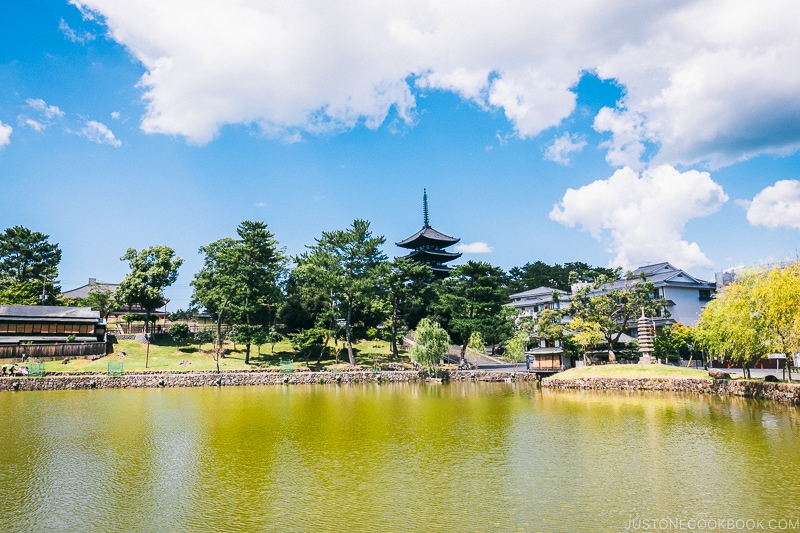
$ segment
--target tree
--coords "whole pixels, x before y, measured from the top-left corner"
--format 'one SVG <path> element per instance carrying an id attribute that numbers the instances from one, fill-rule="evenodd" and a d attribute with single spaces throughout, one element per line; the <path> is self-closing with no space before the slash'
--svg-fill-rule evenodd
<path id="1" fill-rule="evenodd" d="M 90 290 L 86 298 L 81 300 L 81 305 L 89 307 L 94 310 L 100 312 L 101 316 L 107 321 L 110 314 L 115 311 L 120 307 L 118 302 L 114 299 L 112 291 L 105 287 L 101 286 L 96 286 Z"/>
<path id="2" fill-rule="evenodd" d="M 505 281 L 505 273 L 499 268 L 484 262 L 470 261 L 457 267 L 452 271 L 450 276 L 437 285 L 438 300 L 434 305 L 436 316 L 461 346 L 461 363 L 463 363 L 469 340 L 473 332 L 478 332 L 486 339 L 496 342 L 502 342 L 502 335 L 510 330 L 511 317 L 503 306 L 507 301 Z"/>
<path id="3" fill-rule="evenodd" d="M 654 297 L 655 284 L 642 278 L 635 278 L 629 275 L 623 282 L 614 282 L 602 277 L 592 286 L 585 287 L 576 292 L 570 304 L 568 312 L 571 317 L 581 319 L 583 323 L 592 322 L 597 325 L 608 347 L 609 363 L 617 362 L 613 347 L 643 309 L 647 316 L 651 316 L 664 309 L 667 300 Z"/>
<path id="4" fill-rule="evenodd" d="M 563 291 L 570 291 L 572 283 L 576 281 L 594 283 L 602 277 L 609 279 L 619 279 L 619 272 L 612 269 L 599 267 L 594 267 L 582 262 L 577 262 L 549 265 L 541 261 L 533 263 L 527 263 L 521 267 L 514 267 L 509 270 L 509 289 L 512 294 L 544 286 L 553 288 Z"/>
<path id="5" fill-rule="evenodd" d="M 518 330 L 514 335 L 506 344 L 506 348 L 505 355 L 507 359 L 514 363 L 518 363 L 525 359 L 525 353 L 530 337 L 527 331 L 522 330 Z"/>
<path id="6" fill-rule="evenodd" d="M 49 235 L 32 231 L 22 226 L 14 226 L 0 233 L 0 304 L 32 305 L 38 301 L 42 304 L 55 304 L 60 288 L 58 284 L 58 268 L 62 255 L 57 243 L 48 243 Z M 44 286 L 44 301 L 40 298 Z"/>
<path id="7" fill-rule="evenodd" d="M 754 315 L 753 292 L 750 287 L 755 280 L 754 276 L 744 275 L 738 277 L 736 282 L 729 285 L 716 294 L 715 298 L 705 306 L 696 327 L 696 334 L 699 344 L 712 356 L 728 360 L 742 365 L 744 377 L 749 377 L 749 364 L 767 354 L 767 337 L 763 322 Z"/>
<path id="8" fill-rule="evenodd" d="M 408 258 L 397 258 L 389 264 L 383 281 L 391 310 L 391 347 L 394 358 L 398 357 L 397 339 L 399 335 L 398 328 L 400 323 L 404 322 L 406 327 L 411 328 L 417 324 L 410 322 L 409 315 L 413 315 L 415 309 L 423 306 L 432 290 L 430 285 L 433 280 L 433 272 L 430 266 Z"/>
<path id="9" fill-rule="evenodd" d="M 654 340 L 654 348 L 656 357 L 661 358 L 677 360 L 679 358 L 683 358 L 687 359 L 695 355 L 695 346 L 696 342 L 693 328 L 677 323 L 672 326 L 665 326 L 656 332 Z"/>
<path id="10" fill-rule="evenodd" d="M 424 317 L 417 325 L 415 332 L 415 343 L 410 352 L 410 356 L 412 360 L 427 370 L 433 376 L 436 367 L 440 360 L 448 352 L 450 340 L 446 331 L 437 323 Z"/>
<path id="11" fill-rule="evenodd" d="M 176 282 L 178 275 L 178 270 L 183 263 L 183 259 L 175 256 L 174 250 L 167 246 L 154 246 L 139 251 L 130 247 L 120 260 L 128 261 L 131 272 L 125 277 L 117 288 L 114 295 L 114 299 L 129 306 L 139 305 L 145 312 L 145 330 L 147 333 L 152 314 L 155 310 L 165 304 L 164 289 Z"/>
<path id="12" fill-rule="evenodd" d="M 577 318 L 572 321 L 569 326 L 572 333 L 569 337 L 571 342 L 580 346 L 584 361 L 586 365 L 590 364 L 588 357 L 588 350 L 603 341 L 604 337 L 599 324 L 595 322 L 587 321 Z"/>
<path id="13" fill-rule="evenodd" d="M 203 268 L 196 274 L 192 284 L 194 291 L 192 304 L 201 306 L 216 317 L 217 331 L 217 365 L 222 354 L 221 323 L 225 319 L 239 325 L 237 339 L 246 345 L 245 364 L 249 364 L 250 349 L 253 334 L 275 318 L 279 304 L 283 299 L 281 285 L 286 268 L 286 259 L 276 240 L 263 222 L 243 221 L 236 230 L 240 239 L 223 238 L 199 249 L 205 256 Z"/>
<path id="14" fill-rule="evenodd" d="M 308 277 L 315 280 L 330 295 L 330 299 L 345 316 L 345 334 L 350 365 L 356 366 L 355 358 L 352 346 L 352 329 L 354 314 L 366 312 L 378 288 L 378 282 L 385 270 L 386 258 L 381 249 L 385 241 L 384 236 L 372 237 L 369 221 L 356 219 L 348 229 L 325 232 L 299 261 L 306 268 Z"/>
<path id="15" fill-rule="evenodd" d="M 216 342 L 217 337 L 213 331 L 209 329 L 200 329 L 193 334 L 193 339 L 198 345 L 198 352 L 200 352 L 203 344 L 214 343 Z M 215 358 L 217 363 L 217 371 L 219 371 L 219 362 L 218 358 Z"/>
<path id="16" fill-rule="evenodd" d="M 793 353 L 800 351 L 800 263 L 771 269 L 755 269 L 738 275 L 735 281 L 727 286 L 705 307 L 695 332 L 699 342 L 711 355 L 728 359 L 742 365 L 745 376 L 749 378 L 749 365 L 770 353 L 784 354 L 790 382 Z"/>
<path id="17" fill-rule="evenodd" d="M 183 346 L 188 343 L 192 336 L 188 325 L 184 323 L 178 323 L 171 325 L 168 331 L 170 336 L 176 344 L 178 346 Z"/>

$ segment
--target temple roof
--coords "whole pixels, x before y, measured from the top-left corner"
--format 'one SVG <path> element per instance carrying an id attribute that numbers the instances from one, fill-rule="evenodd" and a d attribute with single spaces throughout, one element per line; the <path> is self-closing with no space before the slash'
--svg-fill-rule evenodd
<path id="1" fill-rule="evenodd" d="M 462 253 L 450 252 L 442 250 L 418 249 L 413 251 L 403 258 L 412 258 L 423 261 L 432 261 L 444 263 L 461 257 Z"/>
<path id="2" fill-rule="evenodd" d="M 396 243 L 397 246 L 407 248 L 417 248 L 428 244 L 443 248 L 454 244 L 460 241 L 460 239 L 448 236 L 428 226 L 425 226 L 413 235 L 401 241 Z"/>

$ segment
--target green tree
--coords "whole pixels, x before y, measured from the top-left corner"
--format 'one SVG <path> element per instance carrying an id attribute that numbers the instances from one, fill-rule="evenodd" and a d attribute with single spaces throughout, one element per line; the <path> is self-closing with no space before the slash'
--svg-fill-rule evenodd
<path id="1" fill-rule="evenodd" d="M 356 364 L 352 345 L 352 327 L 355 314 L 367 312 L 379 290 L 379 280 L 383 277 L 386 267 L 386 258 L 381 249 L 385 241 L 384 236 L 373 237 L 369 222 L 357 218 L 348 229 L 325 232 L 301 259 L 301 264 L 307 271 L 306 276 L 316 281 L 344 315 L 346 340 L 350 365 Z"/>
<path id="2" fill-rule="evenodd" d="M 102 286 L 96 286 L 91 289 L 85 298 L 80 301 L 81 305 L 89 307 L 94 310 L 100 312 L 101 316 L 107 321 L 110 314 L 115 311 L 120 307 L 118 302 L 114 298 L 113 292 L 107 288 Z"/>
<path id="3" fill-rule="evenodd" d="M 189 327 L 186 323 L 177 323 L 170 326 L 168 332 L 170 336 L 176 344 L 178 346 L 182 346 L 186 345 L 190 341 L 192 336 Z"/>
<path id="4" fill-rule="evenodd" d="M 592 286 L 585 287 L 576 292 L 570 304 L 568 314 L 573 317 L 581 319 L 584 323 L 591 322 L 597 324 L 607 344 L 609 362 L 616 363 L 616 357 L 613 349 L 623 334 L 644 309 L 646 315 L 651 316 L 663 310 L 666 303 L 666 299 L 654 297 L 655 287 L 653 281 L 627 276 L 624 282 L 612 282 L 606 278 L 601 278 Z"/>
<path id="5" fill-rule="evenodd" d="M 58 268 L 62 255 L 57 243 L 48 243 L 49 235 L 33 231 L 22 226 L 14 226 L 0 233 L 0 304 L 32 305 L 38 302 L 52 305 L 56 304 L 60 288 L 58 284 Z M 45 290 L 45 300 L 41 301 L 41 297 L 43 286 Z"/>
<path id="6" fill-rule="evenodd" d="M 410 351 L 410 356 L 413 361 L 420 365 L 428 371 L 430 375 L 434 375 L 436 367 L 441 359 L 448 352 L 450 340 L 446 331 L 437 323 L 424 317 L 417 325 L 415 332 L 415 344 Z"/>
<path id="7" fill-rule="evenodd" d="M 604 335 L 598 323 L 577 318 L 572 321 L 569 325 L 571 333 L 568 337 L 569 341 L 579 346 L 586 365 L 590 364 L 588 357 L 588 351 L 604 340 Z"/>
<path id="8" fill-rule="evenodd" d="M 436 286 L 438 299 L 434 306 L 437 316 L 461 347 L 461 363 L 463 363 L 469 340 L 473 332 L 479 332 L 484 338 L 496 343 L 503 342 L 502 336 L 511 330 L 511 317 L 503 306 L 507 302 L 505 273 L 499 268 L 484 262 L 469 261 L 465 264 L 457 266 L 448 277 Z"/>
<path id="9" fill-rule="evenodd" d="M 739 274 L 734 282 L 726 286 L 704 309 L 695 331 L 698 341 L 710 354 L 742 365 L 744 376 L 749 377 L 749 365 L 770 353 L 785 354 L 789 380 L 791 380 L 792 355 L 800 350 L 800 265 L 796 264 L 783 267 L 768 269 L 755 269 Z"/>
<path id="10" fill-rule="evenodd" d="M 593 283 L 603 277 L 607 279 L 619 279 L 619 272 L 608 268 L 594 267 L 582 262 L 577 262 L 549 265 L 541 261 L 533 263 L 527 263 L 521 267 L 514 267 L 509 270 L 509 289 L 512 294 L 544 286 L 553 288 L 563 291 L 570 291 L 572 283 L 577 281 Z"/>
<path id="11" fill-rule="evenodd" d="M 392 353 L 396 359 L 398 355 L 397 340 L 399 336 L 399 328 L 402 323 L 407 329 L 416 326 L 411 321 L 416 309 L 424 306 L 432 290 L 433 272 L 430 266 L 408 258 L 397 258 L 389 264 L 383 281 L 391 310 L 391 327 L 390 338 Z"/>
<path id="12" fill-rule="evenodd" d="M 223 238 L 199 249 L 205 255 L 203 268 L 196 274 L 192 284 L 194 291 L 192 305 L 199 305 L 216 317 L 217 331 L 217 363 L 222 354 L 221 324 L 225 319 L 238 325 L 236 339 L 246 345 L 245 364 L 249 364 L 252 335 L 274 319 L 283 297 L 281 286 L 286 269 L 286 259 L 276 240 L 263 222 L 243 221 L 236 230 L 240 239 Z"/>
<path id="13" fill-rule="evenodd" d="M 128 262 L 131 271 L 122 281 L 115 291 L 114 299 L 129 306 L 138 305 L 145 310 L 145 330 L 148 331 L 152 313 L 158 308 L 165 304 L 164 289 L 176 282 L 178 275 L 178 270 L 183 263 L 183 259 L 175 256 L 174 250 L 167 246 L 154 246 L 139 251 L 130 247 L 120 260 Z"/>
<path id="14" fill-rule="evenodd" d="M 198 345 L 198 352 L 200 352 L 203 344 L 216 343 L 217 335 L 210 329 L 204 328 L 197 331 L 192 335 L 193 339 Z M 216 358 L 217 364 L 217 371 L 219 371 L 219 362 Z"/>
<path id="15" fill-rule="evenodd" d="M 514 363 L 519 363 L 525 359 L 525 352 L 530 341 L 530 336 L 528 332 L 524 330 L 518 330 L 511 339 L 507 340 L 505 355 L 507 359 Z"/>

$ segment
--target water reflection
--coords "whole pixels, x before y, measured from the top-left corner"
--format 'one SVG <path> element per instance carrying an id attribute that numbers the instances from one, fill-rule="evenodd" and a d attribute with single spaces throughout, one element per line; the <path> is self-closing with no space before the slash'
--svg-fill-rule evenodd
<path id="1" fill-rule="evenodd" d="M 443 385 L 388 384 L 7 393 L 0 396 L 4 420 L 0 430 L 0 448 L 5 456 L 0 471 L 0 531 L 376 531 L 460 530 L 621 531 L 637 516 L 699 519 L 712 517 L 791 518 L 794 512 L 784 496 L 800 487 L 800 462 L 792 452 L 800 434 L 796 408 L 740 399 L 693 395 L 539 390 L 535 385 L 462 382 Z"/>

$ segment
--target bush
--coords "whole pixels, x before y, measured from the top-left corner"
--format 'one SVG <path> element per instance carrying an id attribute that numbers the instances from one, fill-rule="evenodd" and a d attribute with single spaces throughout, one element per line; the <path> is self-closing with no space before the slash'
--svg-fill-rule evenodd
<path id="1" fill-rule="evenodd" d="M 171 326 L 168 331 L 169 335 L 178 346 L 183 346 L 187 344 L 191 338 L 191 333 L 187 324 L 183 323 L 178 323 Z"/>

